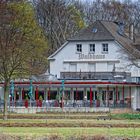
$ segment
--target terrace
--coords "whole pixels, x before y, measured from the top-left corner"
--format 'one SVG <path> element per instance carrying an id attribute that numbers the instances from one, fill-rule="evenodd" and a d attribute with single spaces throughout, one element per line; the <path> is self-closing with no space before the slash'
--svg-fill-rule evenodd
<path id="1" fill-rule="evenodd" d="M 88 80 L 110 80 L 115 81 L 113 80 L 120 81 L 124 81 L 122 80 L 130 81 L 131 79 L 131 73 L 121 72 L 61 72 L 60 74 L 60 78 L 63 79 L 77 79 L 81 80 L 79 79 Z"/>

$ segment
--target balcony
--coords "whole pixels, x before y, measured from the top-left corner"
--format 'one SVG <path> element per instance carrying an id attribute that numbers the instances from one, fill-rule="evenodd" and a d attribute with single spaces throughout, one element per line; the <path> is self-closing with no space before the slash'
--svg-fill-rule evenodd
<path id="1" fill-rule="evenodd" d="M 112 80 L 121 81 L 125 79 L 126 81 L 130 81 L 131 79 L 131 73 L 121 72 L 60 72 L 60 79 L 72 79 L 70 80 L 74 79 L 81 80 L 79 79 L 86 80 Z"/>

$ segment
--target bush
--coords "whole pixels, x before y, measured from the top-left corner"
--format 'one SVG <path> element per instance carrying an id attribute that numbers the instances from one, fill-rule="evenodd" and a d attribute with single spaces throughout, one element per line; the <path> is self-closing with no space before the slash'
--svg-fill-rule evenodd
<path id="1" fill-rule="evenodd" d="M 133 114 L 127 113 L 123 113 L 125 114 L 115 114 L 111 115 L 112 118 L 119 119 L 131 119 L 129 120 L 134 119 L 140 119 L 140 114 L 139 113 L 135 114 L 131 113 Z"/>

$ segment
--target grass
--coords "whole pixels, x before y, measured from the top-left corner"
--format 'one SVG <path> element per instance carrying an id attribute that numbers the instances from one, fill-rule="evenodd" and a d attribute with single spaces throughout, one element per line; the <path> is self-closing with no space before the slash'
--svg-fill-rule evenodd
<path id="1" fill-rule="evenodd" d="M 37 136 L 54 135 L 58 135 L 66 137 L 76 135 L 78 136 L 83 135 L 96 135 L 111 136 L 115 136 L 132 137 L 140 137 L 140 128 L 108 128 L 76 128 L 63 128 L 65 127 L 59 128 L 45 128 L 35 127 L 37 128 L 32 127 L 28 128 L 22 127 L 23 128 L 13 127 L 6 127 L 4 128 L 0 127 L 0 133 L 14 135 L 23 136 L 28 135 L 33 136 Z"/>
<path id="2" fill-rule="evenodd" d="M 57 118 L 55 117 L 60 118 L 67 118 L 76 119 L 80 119 L 80 118 L 82 119 L 86 117 L 86 118 L 90 118 L 95 119 L 99 116 L 103 115 L 107 116 L 109 114 L 105 113 L 100 114 L 102 113 L 67 113 L 69 112 L 65 113 L 61 113 L 57 112 L 58 113 L 54 113 L 48 112 L 50 113 L 44 113 L 40 114 L 42 113 L 36 114 L 22 114 L 10 113 L 8 114 L 8 118 L 17 118 L 18 120 L 18 117 L 22 117 L 23 115 L 23 118 L 27 118 L 31 117 L 38 118 L 38 117 L 43 118 Z M 3 118 L 3 114 L 0 114 L 0 118 Z"/>
<path id="3" fill-rule="evenodd" d="M 57 116 L 55 115 L 59 116 L 63 116 L 67 115 L 70 116 L 68 115 L 72 116 L 70 115 L 75 116 L 80 116 L 78 115 L 82 116 L 89 115 L 90 116 L 95 115 L 93 116 L 106 115 L 109 113 L 103 112 L 104 113 L 98 112 L 94 113 L 96 112 L 64 112 L 66 113 L 62 112 L 44 112 L 42 113 L 35 113 L 31 114 L 33 113 L 27 114 L 29 113 L 25 114 L 23 114 L 17 113 L 19 114 L 15 113 L 10 113 L 8 114 L 12 116 L 13 115 L 22 116 L 20 115 L 31 116 Z M 4 114 L 0 113 L 0 117 L 1 116 Z"/>
<path id="4" fill-rule="evenodd" d="M 107 124 L 140 124 L 140 114 L 125 113 L 121 114 L 112 114 L 112 116 L 113 120 L 100 120 L 89 118 L 87 120 L 87 116 L 89 116 L 96 117 L 100 115 L 104 115 L 106 114 L 96 113 L 88 113 L 85 115 L 85 113 L 73 113 L 67 114 L 69 113 L 64 114 L 60 113 L 49 113 L 47 114 L 10 114 L 10 116 L 15 116 L 15 115 L 19 116 L 23 116 L 23 118 L 19 119 L 10 119 L 6 121 L 1 120 L 0 118 L 0 123 L 38 123 L 37 126 L 41 123 L 45 123 L 50 124 L 48 123 L 53 123 L 53 126 L 58 123 L 67 124 L 67 123 L 72 124 L 74 124 L 70 127 L 64 127 L 65 125 L 61 127 L 35 127 L 0 127 L 0 133 L 3 134 L 7 134 L 20 136 L 24 137 L 28 135 L 29 136 L 33 137 L 37 136 L 56 135 L 63 137 L 77 136 L 88 135 L 88 136 L 93 135 L 97 135 L 121 137 L 140 137 L 140 128 L 128 127 L 130 128 L 118 128 L 108 127 L 108 126 Z M 79 127 L 81 126 L 76 124 L 81 124 L 79 123 L 88 124 L 105 124 L 107 125 L 106 127 L 98 128 L 100 127 L 87 127 L 87 125 L 84 125 L 84 127 Z M 25 119 L 24 116 L 45 116 L 44 119 Z M 55 116 L 66 116 L 63 118 L 59 119 L 55 119 Z M 54 119 L 53 117 L 47 120 L 47 116 L 54 116 Z M 74 119 L 70 119 L 70 117 L 68 116 L 77 117 Z M 81 119 L 78 119 L 80 116 L 86 116 Z M 74 125 L 78 125 L 75 128 Z"/>
<path id="5" fill-rule="evenodd" d="M 113 119 L 128 119 L 132 120 L 136 119 L 140 119 L 140 113 L 123 113 L 121 114 L 113 114 L 111 115 Z"/>
<path id="6" fill-rule="evenodd" d="M 88 119 L 79 119 L 81 120 L 75 119 L 76 120 L 72 119 L 10 119 L 6 121 L 4 121 L 1 119 L 0 118 L 0 123 L 74 123 L 72 124 L 77 123 L 91 123 L 95 124 L 93 123 L 100 124 L 140 124 L 140 120 L 104 120 Z"/>

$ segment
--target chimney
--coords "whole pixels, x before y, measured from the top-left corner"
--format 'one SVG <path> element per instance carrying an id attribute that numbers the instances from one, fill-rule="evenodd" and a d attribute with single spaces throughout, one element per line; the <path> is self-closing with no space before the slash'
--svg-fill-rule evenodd
<path id="1" fill-rule="evenodd" d="M 129 37 L 133 42 L 134 40 L 134 25 L 132 24 L 130 24 L 129 29 Z"/>

